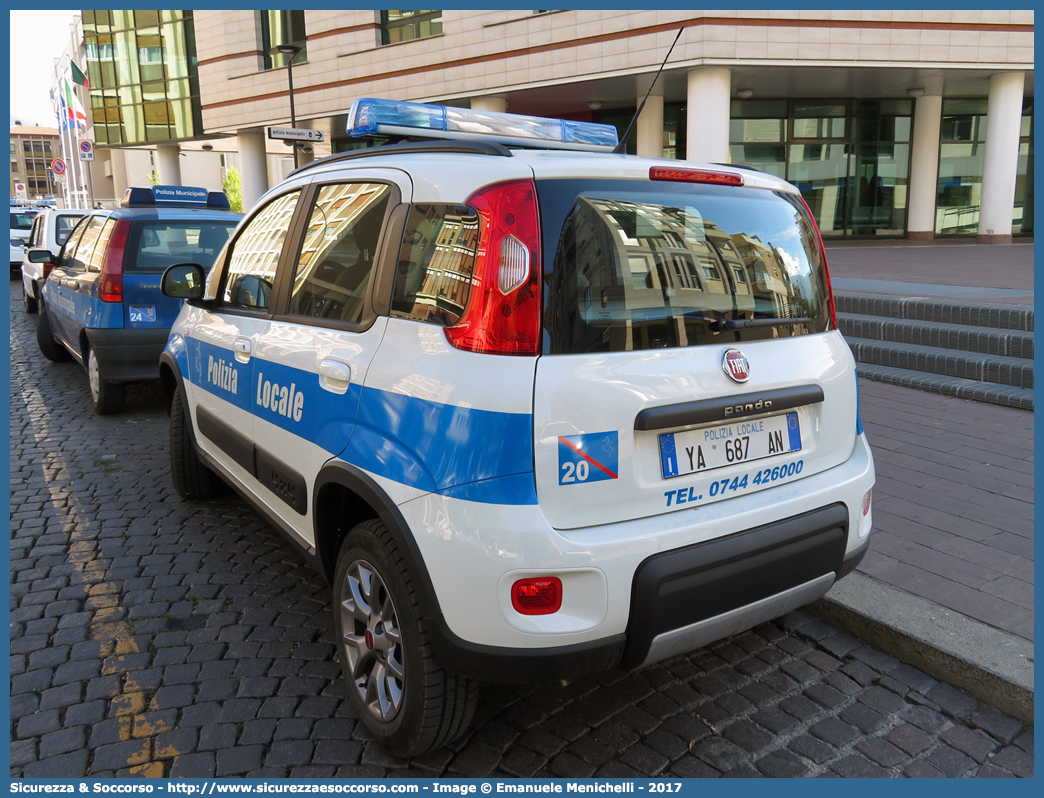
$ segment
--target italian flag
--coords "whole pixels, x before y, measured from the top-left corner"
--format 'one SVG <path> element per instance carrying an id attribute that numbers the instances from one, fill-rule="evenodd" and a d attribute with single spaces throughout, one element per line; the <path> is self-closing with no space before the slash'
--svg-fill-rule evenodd
<path id="1" fill-rule="evenodd" d="M 66 115 L 66 123 L 68 128 L 77 129 L 86 129 L 87 125 L 87 121 L 85 112 L 82 106 L 76 97 L 71 85 L 68 80 L 64 80 L 64 95 L 63 99 L 64 111 Z"/>

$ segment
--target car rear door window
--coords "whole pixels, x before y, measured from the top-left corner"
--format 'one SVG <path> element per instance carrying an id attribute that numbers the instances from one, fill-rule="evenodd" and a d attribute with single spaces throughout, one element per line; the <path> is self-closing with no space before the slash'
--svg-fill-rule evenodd
<path id="1" fill-rule="evenodd" d="M 390 186 L 380 183 L 344 183 L 322 186 L 312 209 L 304 236 L 292 285 L 289 313 L 351 324 L 360 324 L 366 312 L 366 302 L 378 244 L 391 193 Z"/>
<path id="2" fill-rule="evenodd" d="M 113 219 L 109 218 L 104 223 L 97 236 L 97 240 L 93 249 L 83 260 L 85 267 L 88 272 L 100 272 L 104 262 L 109 240 L 117 222 Z M 84 238 L 91 233 L 89 228 Z"/>
<path id="3" fill-rule="evenodd" d="M 256 309 L 267 309 L 270 303 L 277 267 L 295 209 L 300 198 L 300 189 L 277 197 L 257 212 L 237 237 L 230 252 L 223 288 L 219 295 L 223 305 L 233 308 Z"/>

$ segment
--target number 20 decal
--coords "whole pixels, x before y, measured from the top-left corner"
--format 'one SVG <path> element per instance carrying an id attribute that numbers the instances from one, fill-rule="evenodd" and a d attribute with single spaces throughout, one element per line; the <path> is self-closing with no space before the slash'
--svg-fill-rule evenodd
<path id="1" fill-rule="evenodd" d="M 618 435 L 616 431 L 569 436 L 558 436 L 559 468 L 559 485 L 565 486 L 583 484 L 618 478 Z"/>

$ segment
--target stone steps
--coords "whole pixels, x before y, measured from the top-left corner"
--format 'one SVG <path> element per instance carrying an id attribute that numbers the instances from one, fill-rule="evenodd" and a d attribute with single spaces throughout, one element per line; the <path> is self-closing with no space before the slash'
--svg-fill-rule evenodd
<path id="1" fill-rule="evenodd" d="M 858 363 L 861 377 L 958 397 L 1024 409 L 1033 410 L 1033 338 L 1034 316 L 1032 307 L 947 302 L 919 297 L 907 298 L 865 293 L 843 293 L 835 295 L 839 328 L 845 336 Z"/>

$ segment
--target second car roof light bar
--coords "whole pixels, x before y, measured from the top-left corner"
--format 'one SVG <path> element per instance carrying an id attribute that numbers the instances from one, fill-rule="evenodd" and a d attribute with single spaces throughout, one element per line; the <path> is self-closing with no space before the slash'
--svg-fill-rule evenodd
<path id="1" fill-rule="evenodd" d="M 353 102 L 348 115 L 347 134 L 357 137 L 378 135 L 397 136 L 421 136 L 433 138 L 495 142 L 513 146 L 611 152 L 618 142 L 616 128 L 610 125 L 477 110 L 385 99 L 363 98 Z"/>

